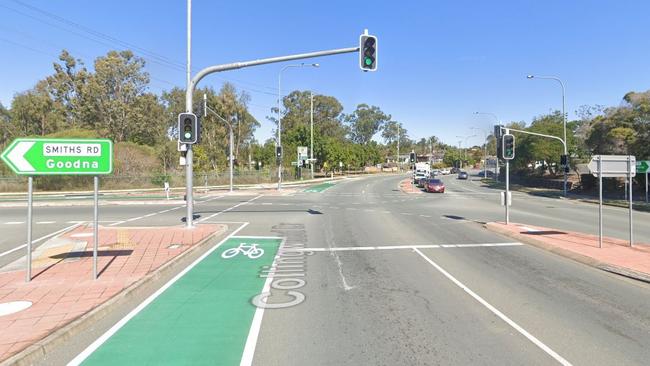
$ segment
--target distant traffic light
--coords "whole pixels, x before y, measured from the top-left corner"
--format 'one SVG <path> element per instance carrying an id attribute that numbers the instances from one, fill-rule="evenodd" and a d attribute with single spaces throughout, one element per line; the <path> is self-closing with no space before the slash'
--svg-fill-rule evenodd
<path id="1" fill-rule="evenodd" d="M 363 34 L 360 37 L 359 54 L 360 64 L 360 68 L 364 71 L 377 71 L 377 37 L 371 35 Z"/>
<path id="2" fill-rule="evenodd" d="M 568 166 L 568 155 L 562 154 L 561 157 L 560 165 L 563 166 Z"/>
<path id="3" fill-rule="evenodd" d="M 514 135 L 508 134 L 504 134 L 503 137 L 502 146 L 503 150 L 502 155 L 503 155 L 503 159 L 510 160 L 514 159 L 515 155 L 515 139 Z"/>
<path id="4" fill-rule="evenodd" d="M 199 131 L 198 120 L 195 114 L 189 113 L 180 113 L 178 116 L 178 121 L 179 139 L 180 143 L 185 144 L 196 144 L 198 140 Z"/>
<path id="5" fill-rule="evenodd" d="M 494 132 L 493 134 L 495 138 L 496 142 L 497 154 L 497 158 L 502 158 L 502 132 L 501 125 L 495 125 L 494 128 Z"/>
<path id="6" fill-rule="evenodd" d="M 276 158 L 279 162 L 282 158 L 282 147 L 280 146 L 276 146 Z"/>
<path id="7" fill-rule="evenodd" d="M 416 156 L 415 152 L 411 152 L 410 155 L 410 163 L 415 163 L 416 161 Z"/>

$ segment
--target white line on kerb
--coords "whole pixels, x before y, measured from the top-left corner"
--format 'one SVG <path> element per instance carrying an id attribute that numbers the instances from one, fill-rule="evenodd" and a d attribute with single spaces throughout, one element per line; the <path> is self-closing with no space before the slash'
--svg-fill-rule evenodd
<path id="1" fill-rule="evenodd" d="M 497 316 L 524 336 L 530 341 L 545 352 L 552 357 L 562 365 L 570 366 L 572 364 L 554 351 L 508 317 L 466 286 L 421 252 L 418 248 L 414 248 L 413 250 L 436 269 L 455 284 L 463 290 Z"/>
<path id="2" fill-rule="evenodd" d="M 257 307 L 255 311 L 251 326 L 249 331 L 240 363 L 240 366 L 250 366 L 252 363 L 262 321 L 265 309 L 262 307 Z M 266 279 L 263 287 L 261 293 L 268 293 L 270 290 L 270 286 L 274 276 L 268 276 Z M 283 247 L 285 242 L 285 241 L 283 237 L 278 250 L 278 254 Z M 275 265 L 276 259 L 274 258 L 272 265 Z"/>
<path id="3" fill-rule="evenodd" d="M 346 251 L 361 251 L 384 250 L 393 250 L 408 249 L 412 250 L 417 249 L 427 249 L 450 248 L 463 248 L 486 247 L 498 247 L 521 246 L 524 244 L 513 241 L 512 243 L 495 243 L 473 244 L 432 244 L 410 245 L 375 246 L 364 246 L 342 247 L 332 247 L 302 248 L 288 249 L 285 251 L 314 252 L 323 252 Z"/>
<path id="4" fill-rule="evenodd" d="M 177 281 L 218 248 L 225 242 L 248 225 L 247 221 L 226 237 L 198 258 L 182 271 L 175 276 L 131 311 L 92 343 L 72 360 L 68 364 L 68 366 L 75 366 L 79 365 L 120 329 L 129 321 Z"/>
<path id="5" fill-rule="evenodd" d="M 73 228 L 81 224 L 77 223 L 76 223 L 74 224 L 62 229 L 41 237 L 32 241 L 32 244 L 59 234 L 65 231 Z M 9 250 L 2 253 L 0 253 L 0 257 L 7 255 L 11 253 L 19 250 L 26 247 L 27 245 L 28 244 L 24 244 Z"/>

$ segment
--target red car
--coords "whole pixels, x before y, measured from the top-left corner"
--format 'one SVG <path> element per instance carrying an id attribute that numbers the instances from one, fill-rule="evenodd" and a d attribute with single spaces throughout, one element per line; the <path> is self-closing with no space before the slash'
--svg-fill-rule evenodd
<path id="1" fill-rule="evenodd" d="M 434 193 L 444 193 L 445 191 L 445 186 L 441 179 L 429 179 L 426 183 L 425 188 L 427 192 Z"/>

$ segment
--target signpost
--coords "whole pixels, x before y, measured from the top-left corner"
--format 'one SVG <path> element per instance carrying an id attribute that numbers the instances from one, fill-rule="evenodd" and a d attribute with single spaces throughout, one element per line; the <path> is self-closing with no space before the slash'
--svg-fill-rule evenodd
<path id="1" fill-rule="evenodd" d="M 0 157 L 16 174 L 28 176 L 27 246 L 27 263 L 26 282 L 31 281 L 31 275 L 33 190 L 33 176 L 44 175 L 94 175 L 94 218 L 93 233 L 94 237 L 93 254 L 93 279 L 97 278 L 98 221 L 98 198 L 99 182 L 98 175 L 112 174 L 113 165 L 113 148 L 112 141 L 107 139 L 54 139 L 32 138 L 18 138 L 11 143 L 0 156 Z"/>
<path id="2" fill-rule="evenodd" d="M 627 155 L 594 155 L 588 166 L 590 171 L 599 181 L 599 248 L 602 248 L 602 207 L 603 203 L 602 192 L 602 177 L 626 177 L 630 183 L 629 184 L 629 227 L 630 247 L 633 247 L 633 210 L 632 187 L 632 179 L 636 174 L 636 160 L 635 156 Z"/>
<path id="3" fill-rule="evenodd" d="M 648 178 L 650 167 L 650 161 L 646 160 L 644 161 L 637 161 L 636 164 L 636 171 L 639 173 L 644 173 L 645 175 L 645 200 L 647 204 L 649 202 L 648 189 Z"/>

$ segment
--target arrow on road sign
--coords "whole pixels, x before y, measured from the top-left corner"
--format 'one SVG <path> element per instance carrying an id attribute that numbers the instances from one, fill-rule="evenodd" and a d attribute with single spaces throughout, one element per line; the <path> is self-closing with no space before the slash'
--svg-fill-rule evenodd
<path id="1" fill-rule="evenodd" d="M 647 173 L 649 168 L 650 168 L 650 161 L 637 161 L 636 169 L 638 173 Z"/>
<path id="2" fill-rule="evenodd" d="M 27 172 L 32 172 L 36 169 L 25 159 L 25 155 L 31 148 L 35 142 L 31 141 L 20 141 L 12 149 L 8 149 L 8 153 L 5 158 L 4 154 L 2 157 L 8 165 L 15 167 L 17 170 Z"/>

